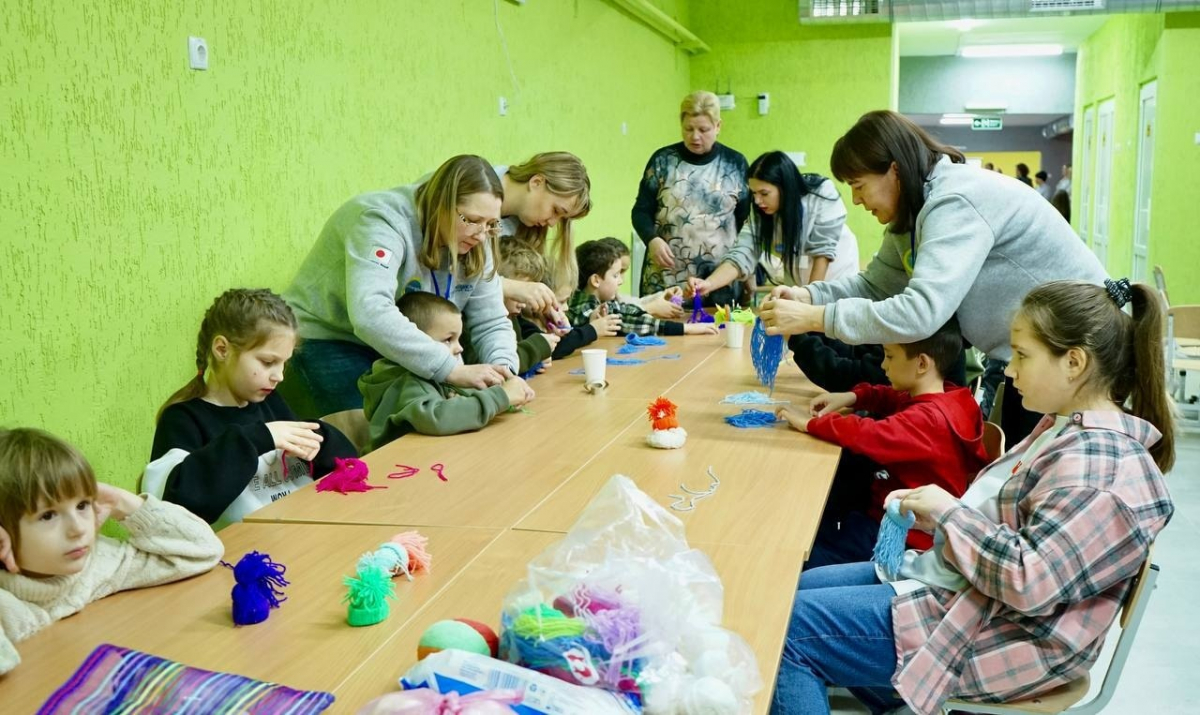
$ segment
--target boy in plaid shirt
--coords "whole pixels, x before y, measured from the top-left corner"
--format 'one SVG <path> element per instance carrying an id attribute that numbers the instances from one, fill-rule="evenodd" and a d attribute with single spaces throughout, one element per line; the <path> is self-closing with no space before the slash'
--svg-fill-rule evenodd
<path id="1" fill-rule="evenodd" d="M 714 323 L 687 324 L 656 319 L 637 305 L 620 301 L 617 295 L 625 277 L 621 253 L 605 241 L 588 241 L 576 247 L 576 256 L 579 269 L 578 289 L 571 295 L 566 313 L 573 327 L 585 325 L 592 320 L 594 312 L 598 310 L 622 317 L 619 335 L 634 334 L 642 336 L 653 335 L 716 335 L 717 329 Z"/>

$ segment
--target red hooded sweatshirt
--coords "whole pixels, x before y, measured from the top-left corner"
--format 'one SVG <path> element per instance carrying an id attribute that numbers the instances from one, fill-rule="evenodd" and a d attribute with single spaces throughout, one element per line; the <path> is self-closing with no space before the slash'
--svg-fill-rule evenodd
<path id="1" fill-rule="evenodd" d="M 857 399 L 852 409 L 873 413 L 878 419 L 833 413 L 808 421 L 807 429 L 809 433 L 877 462 L 887 470 L 888 478 L 874 480 L 868 515 L 878 521 L 883 519 L 883 499 L 893 490 L 936 484 L 957 497 L 962 495 L 973 478 L 989 462 L 983 442 L 983 422 L 980 409 L 968 389 L 946 384 L 946 392 L 913 396 L 888 386 L 878 386 L 862 383 L 851 389 Z M 906 540 L 910 548 L 927 549 L 932 546 L 932 536 L 913 529 Z"/>

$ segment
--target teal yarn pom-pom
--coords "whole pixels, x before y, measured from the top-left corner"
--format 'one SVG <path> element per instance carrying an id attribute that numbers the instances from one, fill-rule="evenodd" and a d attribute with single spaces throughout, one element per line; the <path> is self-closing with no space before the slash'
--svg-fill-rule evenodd
<path id="1" fill-rule="evenodd" d="M 881 523 L 873 555 L 873 561 L 877 563 L 889 579 L 895 580 L 902 564 L 908 530 L 912 528 L 915 522 L 915 516 L 911 511 L 904 515 L 900 513 L 900 499 L 893 499 L 888 505 Z"/>

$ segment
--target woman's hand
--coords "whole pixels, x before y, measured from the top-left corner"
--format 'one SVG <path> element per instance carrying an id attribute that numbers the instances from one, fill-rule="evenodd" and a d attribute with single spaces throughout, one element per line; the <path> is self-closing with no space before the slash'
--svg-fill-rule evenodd
<path id="1" fill-rule="evenodd" d="M 143 505 L 144 499 L 137 495 L 115 486 L 101 482 L 96 482 L 97 492 L 93 502 L 95 522 L 98 529 L 109 517 L 119 522 L 123 520 Z"/>
<path id="2" fill-rule="evenodd" d="M 808 433 L 807 426 L 811 416 L 802 414 L 796 408 L 786 405 L 776 408 L 775 414 L 777 419 L 782 418 L 788 422 L 791 428 L 803 433 Z"/>
<path id="3" fill-rule="evenodd" d="M 913 489 L 895 490 L 886 496 L 884 502 L 885 509 L 892 500 L 899 499 L 901 515 L 910 512 L 916 516 L 914 527 L 923 531 L 931 533 L 937 528 L 946 514 L 961 504 L 959 499 L 951 495 L 938 485 L 926 485 Z"/>
<path id="4" fill-rule="evenodd" d="M 779 298 L 811 304 L 811 295 L 807 289 L 802 287 L 786 286 L 777 286 L 770 292 L 770 299 L 777 299 Z"/>
<path id="5" fill-rule="evenodd" d="M 15 560 L 15 554 L 10 536 L 4 528 L 0 526 L 0 562 L 9 573 L 19 573 L 19 569 Z"/>
<path id="6" fill-rule="evenodd" d="M 620 330 L 622 324 L 620 315 L 610 315 L 606 304 L 601 304 L 593 313 L 590 322 L 596 331 L 598 337 L 609 337 L 616 336 Z"/>
<path id="7" fill-rule="evenodd" d="M 542 283 L 505 279 L 502 284 L 504 297 L 522 304 L 536 313 L 541 314 L 558 309 L 557 302 L 553 291 L 547 286 Z"/>
<path id="8" fill-rule="evenodd" d="M 768 335 L 794 335 L 812 332 L 822 332 L 824 328 L 824 308 L 785 298 L 769 298 L 760 305 L 759 317 L 763 322 Z"/>
<path id="9" fill-rule="evenodd" d="M 265 424 L 271 434 L 276 448 L 306 461 L 312 461 L 319 451 L 320 445 L 324 438 L 316 431 L 319 427 L 318 423 L 289 421 L 276 421 Z"/>
<path id="10" fill-rule="evenodd" d="M 554 305 L 545 311 L 544 314 L 548 322 L 551 332 L 560 337 L 567 334 L 571 330 L 571 326 L 570 322 L 562 308 L 557 302 Z"/>
<path id="11" fill-rule="evenodd" d="M 852 392 L 842 392 L 838 393 L 825 393 L 817 396 L 809 403 L 812 417 L 820 417 L 853 406 L 856 402 L 857 396 Z"/>
<path id="12" fill-rule="evenodd" d="M 477 365 L 460 365 L 455 367 L 447 377 L 446 382 L 455 386 L 465 388 L 483 389 L 491 386 L 503 384 L 506 379 L 511 376 L 507 368 L 484 364 Z"/>
<path id="13" fill-rule="evenodd" d="M 669 245 L 662 237 L 656 237 L 650 241 L 647 247 L 650 255 L 654 263 L 663 268 L 672 269 L 676 268 L 674 257 Z"/>

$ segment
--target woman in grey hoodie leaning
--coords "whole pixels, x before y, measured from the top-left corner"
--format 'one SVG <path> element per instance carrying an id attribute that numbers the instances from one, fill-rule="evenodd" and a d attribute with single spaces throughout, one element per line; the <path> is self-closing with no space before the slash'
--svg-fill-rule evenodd
<path id="1" fill-rule="evenodd" d="M 761 316 L 770 334 L 790 335 L 818 331 L 849 344 L 914 342 L 925 339 L 956 314 L 965 340 L 994 359 L 1009 361 L 1008 323 L 1026 293 L 1047 281 L 1071 279 L 1103 284 L 1107 272 L 1059 213 L 1035 192 L 1011 178 L 969 166 L 960 151 L 940 143 L 902 115 L 889 111 L 874 111 L 863 116 L 835 145 L 830 162 L 834 177 L 851 185 L 853 200 L 887 227 L 879 250 L 863 273 L 830 282 L 817 282 L 805 287 L 778 287 L 762 305 Z M 1001 422 L 1010 444 L 1029 434 L 1040 416 L 1026 411 L 1008 378 Z"/>

